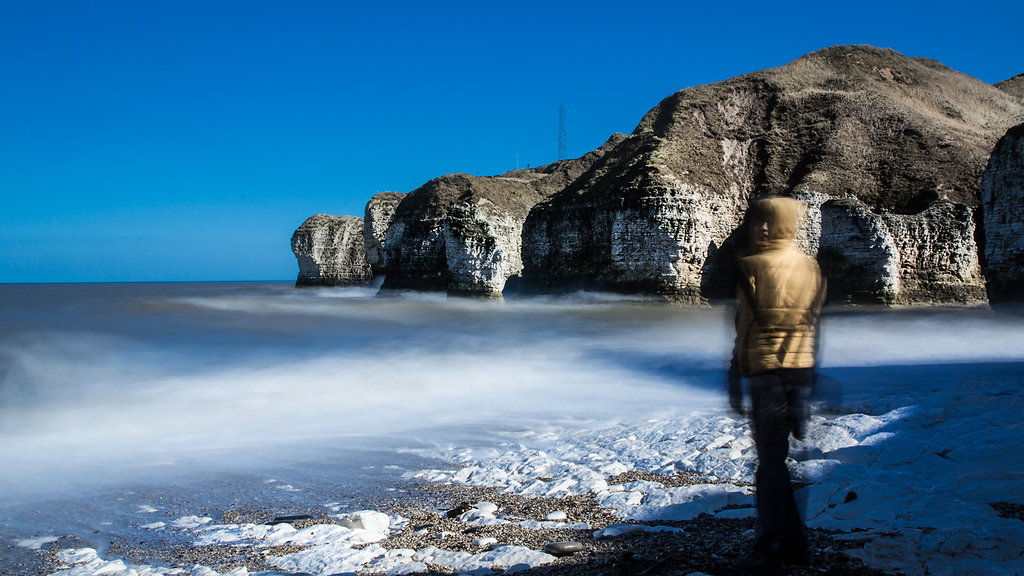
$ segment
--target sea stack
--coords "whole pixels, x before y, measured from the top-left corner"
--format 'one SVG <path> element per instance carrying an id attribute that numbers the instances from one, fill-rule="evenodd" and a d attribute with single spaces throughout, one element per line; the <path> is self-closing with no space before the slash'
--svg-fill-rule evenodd
<path id="1" fill-rule="evenodd" d="M 307 219 L 293 234 L 291 241 L 292 250 L 298 261 L 299 271 L 296 286 L 345 286 L 368 284 L 374 275 L 367 260 L 363 236 L 364 231 L 363 218 L 318 214 Z"/>

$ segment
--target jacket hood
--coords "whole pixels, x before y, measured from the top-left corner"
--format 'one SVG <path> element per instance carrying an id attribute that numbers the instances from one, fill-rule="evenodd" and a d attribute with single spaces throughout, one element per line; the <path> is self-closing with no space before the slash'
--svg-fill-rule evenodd
<path id="1" fill-rule="evenodd" d="M 767 249 L 783 248 L 794 241 L 800 220 L 806 212 L 806 205 L 802 202 L 787 197 L 769 197 L 751 201 L 748 212 L 748 223 L 765 221 L 769 222 L 770 238 Z"/>

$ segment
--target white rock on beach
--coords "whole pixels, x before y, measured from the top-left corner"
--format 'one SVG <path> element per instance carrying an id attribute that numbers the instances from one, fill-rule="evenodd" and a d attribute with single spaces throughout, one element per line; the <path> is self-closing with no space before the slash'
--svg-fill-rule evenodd
<path id="1" fill-rule="evenodd" d="M 269 559 L 268 563 L 282 570 L 290 572 L 320 575 L 349 573 L 353 573 L 387 555 L 387 550 L 376 544 L 372 544 L 366 547 L 357 549 L 351 547 L 347 542 L 333 542 L 311 547 L 305 550 L 284 556 Z"/>
<path id="2" fill-rule="evenodd" d="M 493 550 L 478 554 L 471 554 L 464 552 L 445 551 L 435 547 L 429 547 L 419 551 L 413 557 L 416 561 L 450 567 L 455 573 L 468 572 L 495 567 L 510 567 L 522 564 L 532 567 L 548 564 L 556 560 L 555 556 L 518 546 L 503 546 Z"/>
<path id="3" fill-rule="evenodd" d="M 568 517 L 565 511 L 556 511 L 550 513 L 546 515 L 545 519 L 551 521 L 567 521 Z"/>
<path id="4" fill-rule="evenodd" d="M 197 565 L 187 572 L 182 569 L 143 565 L 128 566 L 121 560 L 108 561 L 101 558 L 95 549 L 89 548 L 67 549 L 58 552 L 56 559 L 68 568 L 56 573 L 52 576 L 158 576 L 184 574 L 192 576 L 248 576 L 249 572 L 245 567 L 239 567 L 223 573 L 218 572 L 208 567 Z"/>
<path id="5" fill-rule="evenodd" d="M 488 502 L 480 502 L 470 509 L 458 516 L 458 520 L 467 524 L 475 526 L 479 526 L 498 525 L 508 523 L 504 520 L 496 517 L 499 508 L 496 504 Z"/>
<path id="6" fill-rule="evenodd" d="M 391 518 L 386 514 L 380 512 L 369 510 L 360 511 L 336 516 L 339 519 L 337 524 L 344 527 L 353 529 L 366 530 L 372 532 L 376 532 L 387 535 L 391 522 Z"/>

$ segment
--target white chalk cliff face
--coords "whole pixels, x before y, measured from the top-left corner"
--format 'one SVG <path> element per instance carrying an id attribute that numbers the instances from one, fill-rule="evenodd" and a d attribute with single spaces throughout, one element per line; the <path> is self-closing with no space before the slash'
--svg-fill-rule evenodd
<path id="1" fill-rule="evenodd" d="M 398 206 L 384 243 L 384 253 L 388 268 L 383 290 L 440 290 L 459 295 L 501 296 L 507 279 L 521 270 L 521 227 L 530 205 L 541 197 L 527 179 L 494 177 L 482 178 L 459 173 L 435 179 L 413 192 Z"/>
<path id="2" fill-rule="evenodd" d="M 372 272 L 366 257 L 363 235 L 363 219 L 354 217 L 319 214 L 309 218 L 294 232 L 291 242 L 292 250 L 298 260 L 299 272 L 296 284 L 300 286 L 346 286 L 366 284 L 372 279 Z"/>
<path id="3" fill-rule="evenodd" d="M 443 234 L 448 275 L 448 293 L 453 294 L 484 295 L 498 295 L 502 293 L 508 278 L 520 274 L 522 269 L 521 250 L 521 230 L 524 219 L 504 210 L 485 198 L 481 198 L 474 202 L 467 202 L 452 206 L 443 224 Z"/>
<path id="4" fill-rule="evenodd" d="M 393 220 L 397 207 L 406 194 L 394 192 L 383 192 L 375 195 L 367 202 L 364 214 L 364 241 L 367 261 L 375 274 L 383 273 L 386 268 L 386 252 L 384 247 L 387 231 Z"/>
<path id="5" fill-rule="evenodd" d="M 965 204 L 938 201 L 922 213 L 910 215 L 888 213 L 876 214 L 858 200 L 828 200 L 820 206 L 821 233 L 817 255 L 823 271 L 830 280 L 829 289 L 849 299 L 893 303 L 912 303 L 937 301 L 966 303 L 983 301 L 985 297 L 984 281 L 978 261 L 974 222 L 969 208 Z"/>
<path id="6" fill-rule="evenodd" d="M 989 296 L 993 301 L 1008 300 L 1024 300 L 1024 123 L 1009 130 L 997 145 L 982 178 L 981 191 L 984 228 L 986 273 L 989 283 Z"/>

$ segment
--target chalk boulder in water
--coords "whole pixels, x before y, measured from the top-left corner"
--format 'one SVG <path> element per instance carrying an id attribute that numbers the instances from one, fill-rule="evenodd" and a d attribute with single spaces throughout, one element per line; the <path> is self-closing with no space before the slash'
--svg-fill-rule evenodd
<path id="1" fill-rule="evenodd" d="M 981 193 L 984 221 L 986 270 L 990 298 L 994 301 L 1005 300 L 1024 300 L 1024 123 L 1009 130 L 997 144 L 982 178 Z"/>
<path id="2" fill-rule="evenodd" d="M 291 241 L 292 250 L 298 261 L 299 271 L 296 286 L 344 286 L 365 285 L 374 277 L 365 252 L 363 219 L 350 216 L 341 216 L 318 214 L 307 219 L 293 234 Z"/>

